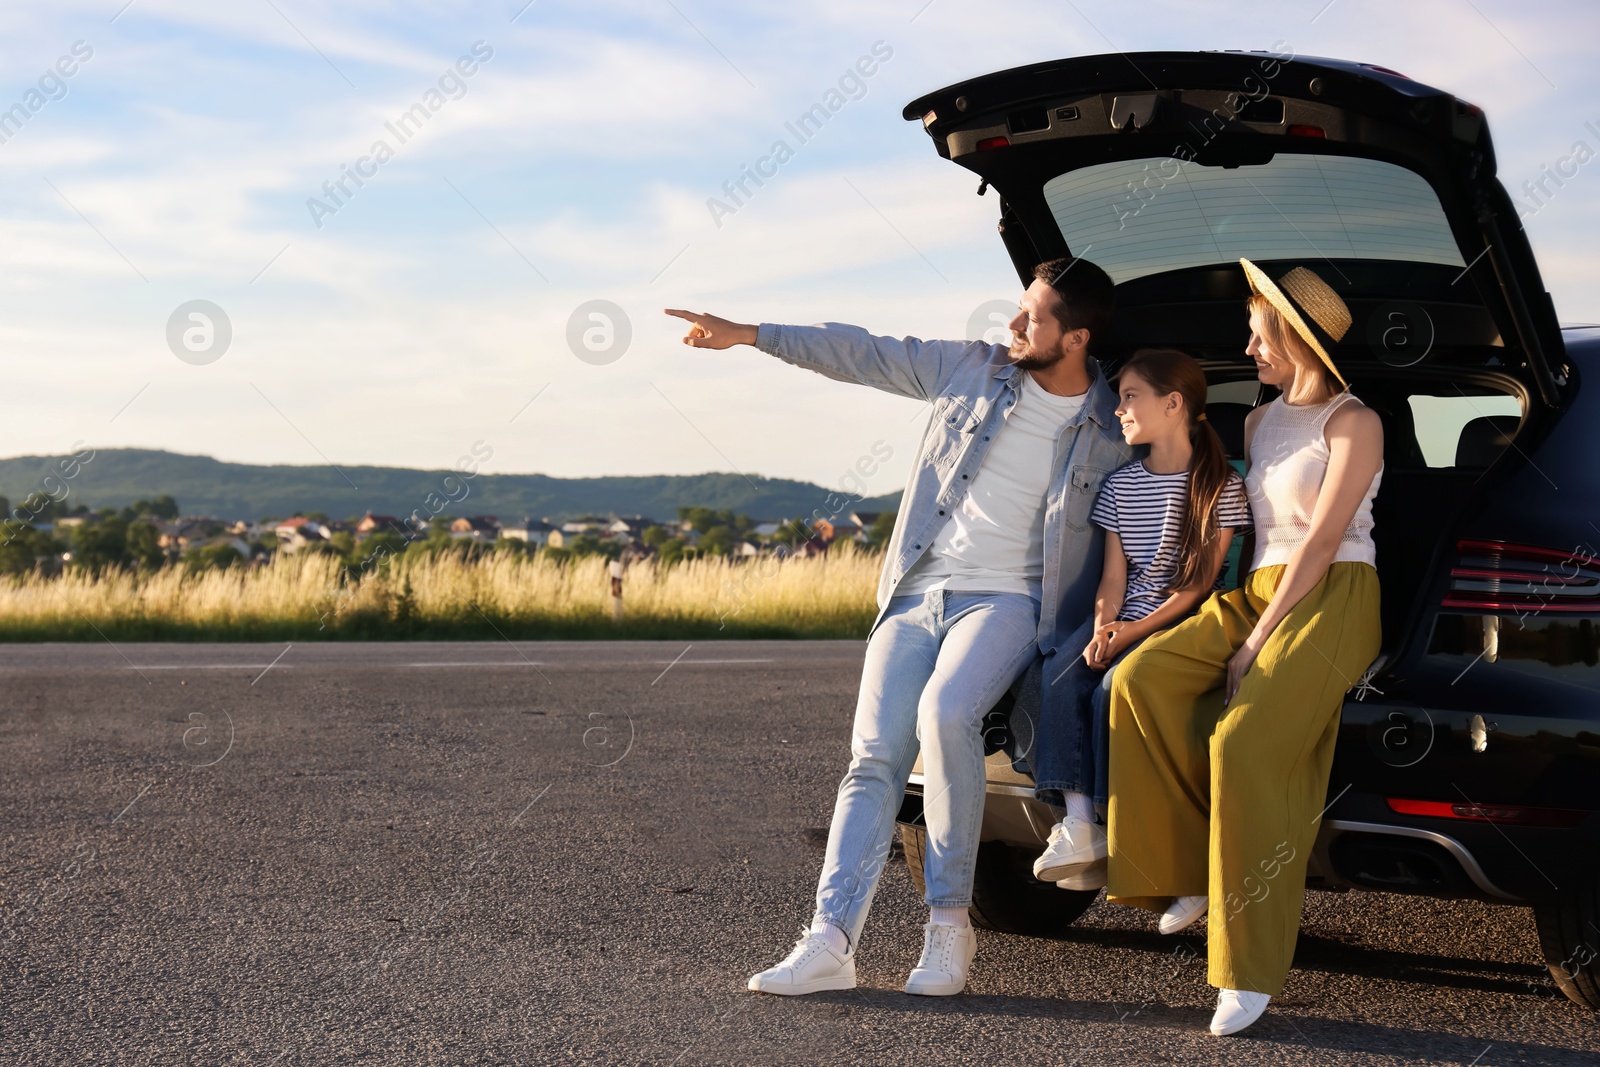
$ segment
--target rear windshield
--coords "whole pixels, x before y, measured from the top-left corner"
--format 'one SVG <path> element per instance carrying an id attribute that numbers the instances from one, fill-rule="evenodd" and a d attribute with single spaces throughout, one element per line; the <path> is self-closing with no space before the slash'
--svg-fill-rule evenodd
<path id="1" fill-rule="evenodd" d="M 1237 261 L 1240 256 L 1254 260 L 1380 259 L 1464 266 L 1463 261 L 1435 192 L 1417 173 L 1389 163 L 1354 157 L 1281 153 L 1268 164 L 1227 169 L 1166 157 L 1092 165 L 1060 175 L 1044 185 L 1045 198 L 1070 249 L 1103 267 L 1116 282 L 1174 269 Z"/>

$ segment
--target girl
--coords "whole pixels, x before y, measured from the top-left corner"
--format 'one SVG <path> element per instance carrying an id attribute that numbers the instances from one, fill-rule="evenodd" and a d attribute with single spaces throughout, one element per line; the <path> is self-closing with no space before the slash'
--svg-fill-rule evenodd
<path id="1" fill-rule="evenodd" d="M 1380 651 L 1379 596 L 1370 508 L 1382 473 L 1383 436 L 1380 418 L 1353 397 L 1328 352 L 1352 322 L 1344 302 L 1314 272 L 1299 266 L 1274 283 L 1257 266 L 1241 259 L 1250 285 L 1248 349 L 1261 382 L 1281 388 L 1282 396 L 1252 412 L 1246 422 L 1247 485 L 1258 538 L 1244 587 L 1210 598 L 1197 615 L 1140 646 L 1117 671 L 1111 692 L 1108 899 L 1166 911 L 1160 929 L 1172 933 L 1209 914 L 1209 982 L 1220 989 L 1212 1034 L 1232 1034 L 1252 1024 L 1283 986 L 1297 938 L 1307 857 L 1320 825 L 1344 694 Z"/>
<path id="2" fill-rule="evenodd" d="M 1116 664 L 1145 638 L 1182 620 L 1220 583 L 1220 573 L 1234 530 L 1251 525 L 1243 480 L 1229 466 L 1223 445 L 1205 417 L 1207 386 L 1203 370 L 1193 358 L 1175 349 L 1143 349 L 1132 355 L 1118 377 L 1118 416 L 1126 443 L 1149 446 L 1149 457 L 1118 469 L 1104 482 L 1090 519 L 1106 531 L 1104 564 L 1093 616 L 1060 649 L 1070 660 L 1063 665 L 1047 663 L 1035 771 L 1039 798 L 1053 802 L 1059 793 L 1066 815 L 1050 832 L 1046 849 L 1034 865 L 1035 876 L 1076 890 L 1104 886 L 1107 834 L 1096 822 L 1094 804 L 1106 806 L 1109 679 Z"/>

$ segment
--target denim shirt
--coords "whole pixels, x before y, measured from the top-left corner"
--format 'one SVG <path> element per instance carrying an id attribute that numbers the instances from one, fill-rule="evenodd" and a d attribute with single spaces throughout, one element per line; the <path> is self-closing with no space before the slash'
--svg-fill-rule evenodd
<path id="1" fill-rule="evenodd" d="M 872 629 L 880 623 L 900 581 L 927 550 L 972 483 L 994 437 L 1019 398 L 1019 372 L 1005 346 L 963 341 L 926 341 L 875 336 L 856 326 L 832 323 L 807 326 L 759 324 L 758 349 L 826 376 L 933 403 L 916 462 L 906 484 L 877 591 L 878 614 Z M 1095 359 L 1086 359 L 1091 381 L 1084 405 L 1061 429 L 1056 443 L 1043 532 L 1044 565 L 1037 647 L 1048 656 L 1090 615 L 1102 570 L 1104 535 L 1088 518 L 1104 478 L 1136 455 L 1121 436 L 1116 399 Z"/>

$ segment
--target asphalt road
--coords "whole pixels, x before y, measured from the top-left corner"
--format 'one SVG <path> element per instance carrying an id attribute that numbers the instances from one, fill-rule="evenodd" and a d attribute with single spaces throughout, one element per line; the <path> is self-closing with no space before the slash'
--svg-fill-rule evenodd
<path id="1" fill-rule="evenodd" d="M 1600 1056 L 1600 1023 L 1550 987 L 1527 911 L 1372 894 L 1311 894 L 1289 987 L 1248 1035 L 1219 1041 L 1204 1031 L 1214 1002 L 1193 938 L 1160 937 L 1150 915 L 1099 902 L 1065 943 L 984 933 L 967 994 L 951 999 L 908 998 L 899 989 L 920 948 L 923 912 L 898 861 L 887 873 L 859 952 L 860 989 L 797 999 L 746 993 L 746 976 L 780 959 L 809 915 L 827 819 L 844 761 L 863 645 L 857 642 L 317 644 L 0 646 L 0 1062 L 33 1064 L 900 1063 L 1325 1063 L 1594 1064 Z"/>

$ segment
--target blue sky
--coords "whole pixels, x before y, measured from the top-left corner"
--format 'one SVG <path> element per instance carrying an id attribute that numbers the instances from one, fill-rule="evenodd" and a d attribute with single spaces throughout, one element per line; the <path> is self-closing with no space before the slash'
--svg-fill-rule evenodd
<path id="1" fill-rule="evenodd" d="M 922 406 L 802 372 L 751 350 L 692 352 L 659 308 L 680 305 L 751 321 L 855 321 L 879 333 L 963 337 L 972 309 L 1018 290 L 994 229 L 996 204 L 898 113 L 908 99 L 962 78 L 1044 59 L 1117 50 L 1276 48 L 1384 64 L 1484 106 L 1496 139 L 1501 177 L 1512 191 L 1583 141 L 1600 148 L 1600 79 L 1592 54 L 1600 17 L 1592 4 L 1464 0 L 1289 2 L 1243 8 L 1212 3 L 1120 3 L 844 2 L 755 5 L 698 1 L 433 3 L 137 0 L 69 1 L 0 12 L 0 107 L 44 101 L 0 147 L 0 335 L 8 370 L 0 454 L 57 453 L 87 445 L 159 447 L 249 462 L 448 466 L 480 440 L 494 450 L 484 470 L 573 476 L 738 470 L 836 485 L 880 441 L 894 452 L 865 489 L 889 493 L 902 485 L 923 424 Z M 1525 224 L 1563 320 L 1600 321 L 1593 248 L 1600 214 L 1600 164 L 1587 164 Z M 852 98 L 747 202 L 717 223 L 705 203 L 760 156 L 877 45 L 872 76 L 844 83 Z M 199 365 L 176 358 L 166 339 L 173 310 L 198 298 L 222 307 L 234 334 L 223 356 Z M 565 340 L 574 310 L 594 299 L 619 305 L 632 325 L 629 348 L 611 363 L 579 360 Z M 438 107 L 405 143 L 386 127 L 433 91 Z M 369 175 L 331 199 L 322 189 L 358 163 Z M 394 157 L 359 163 L 382 138 Z M 338 210 L 312 218 L 310 197 Z"/>

